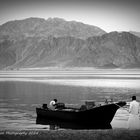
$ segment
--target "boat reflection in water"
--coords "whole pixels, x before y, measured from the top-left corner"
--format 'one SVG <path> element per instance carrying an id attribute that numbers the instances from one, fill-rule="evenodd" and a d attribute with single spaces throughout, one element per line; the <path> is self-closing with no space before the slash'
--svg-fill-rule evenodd
<path id="1" fill-rule="evenodd" d="M 91 124 L 93 123 L 82 123 L 84 122 L 79 123 L 65 122 L 59 121 L 55 121 L 47 120 L 43 118 L 37 117 L 36 120 L 36 124 L 45 125 L 49 125 L 50 130 L 61 129 L 61 128 L 64 129 L 79 129 L 77 130 L 82 129 L 112 129 L 112 128 L 111 124 L 107 124 L 101 125 L 102 124 L 96 125 Z"/>
<path id="2" fill-rule="evenodd" d="M 127 102 L 116 102 L 118 103 L 114 103 L 106 104 L 98 106 L 93 106 L 95 105 L 88 107 L 90 103 L 80 106 L 82 107 L 78 109 L 76 108 L 71 108 L 65 107 L 65 105 L 63 103 L 58 106 L 58 108 L 54 110 L 47 108 L 47 106 L 39 108 L 36 108 L 37 118 L 36 123 L 39 124 L 51 125 L 55 126 L 55 125 L 61 128 L 83 129 L 110 129 L 112 128 L 110 124 L 117 110 L 121 107 L 127 104 L 125 103 Z M 90 104 L 91 106 L 91 103 Z"/>

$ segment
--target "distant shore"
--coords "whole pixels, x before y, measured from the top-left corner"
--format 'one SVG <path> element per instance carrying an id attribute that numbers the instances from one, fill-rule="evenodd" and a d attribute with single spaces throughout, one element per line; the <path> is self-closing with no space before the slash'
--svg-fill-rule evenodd
<path id="1" fill-rule="evenodd" d="M 17 131 L 12 130 L 8 130 L 0 131 L 0 140 L 7 140 L 11 139 L 16 140 L 53 140 L 140 140 L 140 130 L 136 130 L 118 129 L 112 129 L 110 130 L 15 130 Z"/>
<path id="2" fill-rule="evenodd" d="M 105 71 L 111 71 L 109 72 L 114 71 L 119 71 L 117 72 L 121 71 L 119 72 L 126 71 L 130 72 L 133 71 L 131 72 L 135 71 L 139 71 L 140 69 L 140 67 L 128 68 L 108 68 L 92 67 L 38 67 L 32 68 L 34 67 L 29 68 L 29 67 L 27 68 L 21 68 L 5 69 L 1 69 L 0 71 L 12 71 L 10 72 L 15 71 L 102 71 L 100 72 Z"/>

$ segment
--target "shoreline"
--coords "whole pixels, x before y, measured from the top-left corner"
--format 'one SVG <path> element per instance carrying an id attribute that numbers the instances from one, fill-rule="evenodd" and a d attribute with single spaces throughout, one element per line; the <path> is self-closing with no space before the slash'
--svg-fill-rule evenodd
<path id="1" fill-rule="evenodd" d="M 94 130 L 70 130 L 72 129 L 64 130 L 47 130 L 43 129 L 45 130 L 4 130 L 0 130 L 0 139 L 3 140 L 7 140 L 11 139 L 18 140 L 22 139 L 27 140 L 46 140 L 44 139 L 51 140 L 85 140 L 83 139 L 89 140 L 93 139 L 94 140 L 131 140 L 139 140 L 140 138 L 140 130 L 136 130 L 120 129 L 116 129 Z"/>

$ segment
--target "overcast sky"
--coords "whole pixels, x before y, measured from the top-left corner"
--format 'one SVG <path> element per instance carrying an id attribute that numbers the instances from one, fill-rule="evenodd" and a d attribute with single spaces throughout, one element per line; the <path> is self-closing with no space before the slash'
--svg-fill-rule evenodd
<path id="1" fill-rule="evenodd" d="M 108 32 L 113 31 L 136 31 L 140 32 L 140 0 L 0 0 L 0 25 L 8 21 L 13 20 L 26 19 L 24 18 L 35 17 L 44 18 L 46 19 L 50 17 L 55 17 L 64 18 L 64 19 L 69 21 L 73 20 L 82 22 L 88 24 L 97 26 Z"/>

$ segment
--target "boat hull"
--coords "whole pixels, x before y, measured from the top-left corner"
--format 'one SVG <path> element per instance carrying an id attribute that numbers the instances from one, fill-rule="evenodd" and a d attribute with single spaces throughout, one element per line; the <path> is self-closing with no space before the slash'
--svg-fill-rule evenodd
<path id="1" fill-rule="evenodd" d="M 98 124 L 94 124 L 87 122 L 82 123 L 84 122 L 68 122 L 64 121 L 66 122 L 62 121 L 48 120 L 47 118 L 47 120 L 44 118 L 37 117 L 36 122 L 36 124 L 47 125 L 51 126 L 50 127 L 50 129 L 55 129 L 55 127 L 67 129 L 79 129 L 77 130 L 82 129 L 112 129 L 112 128 L 111 124 L 100 124 L 102 123 Z"/>

